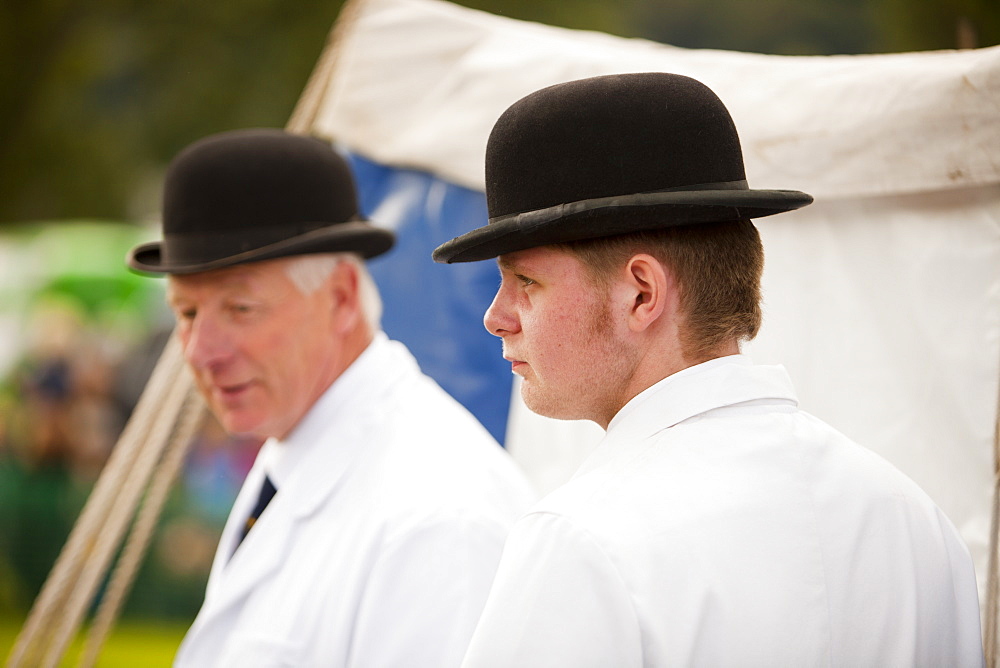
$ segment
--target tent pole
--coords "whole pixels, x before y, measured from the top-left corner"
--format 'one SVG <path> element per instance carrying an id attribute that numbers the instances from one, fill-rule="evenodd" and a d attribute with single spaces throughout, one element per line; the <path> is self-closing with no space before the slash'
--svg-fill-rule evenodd
<path id="1" fill-rule="evenodd" d="M 998 553 L 1000 549 L 1000 396 L 998 396 L 997 420 L 994 437 L 994 483 L 991 516 L 987 577 L 987 586 L 985 606 L 983 637 L 984 651 L 987 668 L 996 668 L 998 656 L 998 623 L 1000 619 L 1000 557 Z"/>
<path id="2" fill-rule="evenodd" d="M 286 125 L 287 131 L 299 134 L 309 134 L 314 128 L 316 118 L 332 81 L 341 45 L 345 39 L 344 34 L 356 18 L 366 0 L 346 0 L 342 6 L 340 12 L 329 33 L 322 51 L 292 112 Z"/>
<path id="3" fill-rule="evenodd" d="M 205 417 L 205 405 L 192 384 L 188 390 L 178 418 L 159 467 L 155 472 L 141 510 L 102 600 L 88 635 L 79 666 L 89 668 L 95 666 L 105 640 L 119 614 L 122 605 L 130 590 L 171 489 L 181 469 L 193 442 L 195 433 Z"/>
<path id="4" fill-rule="evenodd" d="M 149 434 L 129 475 L 119 482 L 115 503 L 110 507 L 106 519 L 97 529 L 94 540 L 66 602 L 61 608 L 59 621 L 54 623 L 54 636 L 48 644 L 44 666 L 57 666 L 80 625 L 125 536 L 154 471 L 158 465 L 178 414 L 190 390 L 191 380 L 183 366 L 178 366 L 177 380 L 168 388 L 154 417 Z M 179 358 L 179 345 L 173 345 L 167 350 L 175 359 Z"/>
<path id="5" fill-rule="evenodd" d="M 987 587 L 984 616 L 983 641 L 986 664 L 987 668 L 996 668 L 998 587 L 997 564 L 998 506 L 1000 499 L 1000 476 L 996 476 L 994 482 L 988 561 Z"/>

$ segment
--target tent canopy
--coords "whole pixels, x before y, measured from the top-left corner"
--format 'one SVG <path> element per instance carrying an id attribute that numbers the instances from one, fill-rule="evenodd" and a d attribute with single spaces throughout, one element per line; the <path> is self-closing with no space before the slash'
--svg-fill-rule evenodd
<path id="1" fill-rule="evenodd" d="M 752 187 L 801 189 L 819 198 L 895 194 L 1000 183 L 1000 46 L 976 50 L 875 55 L 791 57 L 677 48 L 647 41 L 558 28 L 508 19 L 434 0 L 364 0 L 348 18 L 337 47 L 338 63 L 314 130 L 345 142 L 350 148 L 381 163 L 426 170 L 465 187 L 483 190 L 484 143 L 495 120 L 512 102 L 544 86 L 579 78 L 619 72 L 668 71 L 691 76 L 709 85 L 728 106 L 742 137 L 748 176 Z"/>

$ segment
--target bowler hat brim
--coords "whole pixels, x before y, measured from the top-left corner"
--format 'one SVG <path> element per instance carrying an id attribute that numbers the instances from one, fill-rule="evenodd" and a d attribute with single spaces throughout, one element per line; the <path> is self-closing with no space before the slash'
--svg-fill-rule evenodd
<path id="1" fill-rule="evenodd" d="M 488 224 L 442 244 L 433 253 L 434 261 L 444 263 L 469 262 L 491 259 L 500 255 L 538 246 L 612 236 L 673 226 L 754 219 L 794 210 L 810 204 L 814 199 L 806 193 L 790 190 L 756 190 L 744 189 L 696 190 L 652 192 L 572 202 L 538 210 L 491 218 Z"/>
<path id="2" fill-rule="evenodd" d="M 168 243 L 158 241 L 142 244 L 130 251 L 127 261 L 130 268 L 136 271 L 151 274 L 187 274 L 219 269 L 236 265 L 302 254 L 351 252 L 368 259 L 386 252 L 393 246 L 394 236 L 391 231 L 373 226 L 360 220 L 321 227 L 283 240 L 222 257 L 217 257 L 200 261 L 192 260 L 192 250 L 200 246 L 211 249 L 212 241 L 207 235 L 187 234 L 180 238 L 170 238 Z M 164 255 L 164 245 L 171 247 L 182 247 L 186 249 L 184 260 L 174 261 Z"/>

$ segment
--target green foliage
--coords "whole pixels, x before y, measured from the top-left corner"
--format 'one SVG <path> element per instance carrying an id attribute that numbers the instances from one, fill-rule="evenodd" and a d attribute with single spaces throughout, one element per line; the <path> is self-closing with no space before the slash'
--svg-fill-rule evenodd
<path id="1" fill-rule="evenodd" d="M 863 53 L 873 51 L 877 42 L 877 27 L 870 18 L 870 0 L 778 0 L 714 0 L 710 3 L 693 0 L 670 0 L 665 2 L 638 3 L 635 16 L 657 41 L 688 48 L 710 48 L 785 55 L 825 55 L 837 53 Z"/>
<path id="2" fill-rule="evenodd" d="M 317 58 L 338 10 L 340 2 L 252 0 L 236 3 L 205 3 L 183 0 L 144 2 L 133 0 L 40 0 L 30 3 L 7 0 L 0 5 L 0 85 L 3 91 L 0 121 L 0 222 L 87 217 L 134 221 L 155 216 L 158 205 L 158 182 L 163 165 L 183 146 L 206 134 L 239 127 L 284 125 Z"/>
<path id="3" fill-rule="evenodd" d="M 1000 43 L 1000 4 L 995 0 L 881 0 L 876 4 L 875 21 L 883 28 L 884 51 L 934 50 L 961 47 L 989 46 Z"/>

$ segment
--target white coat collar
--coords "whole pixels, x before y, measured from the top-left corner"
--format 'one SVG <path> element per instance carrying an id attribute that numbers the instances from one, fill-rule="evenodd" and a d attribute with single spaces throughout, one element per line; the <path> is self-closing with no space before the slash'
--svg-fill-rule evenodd
<path id="1" fill-rule="evenodd" d="M 602 442 L 641 439 L 713 409 L 754 401 L 767 400 L 786 402 L 797 405 L 794 388 L 784 367 L 779 365 L 772 366 L 754 365 L 746 355 L 732 355 L 711 360 L 682 370 L 667 377 L 635 396 L 615 416 L 610 423 L 605 438 Z"/>

